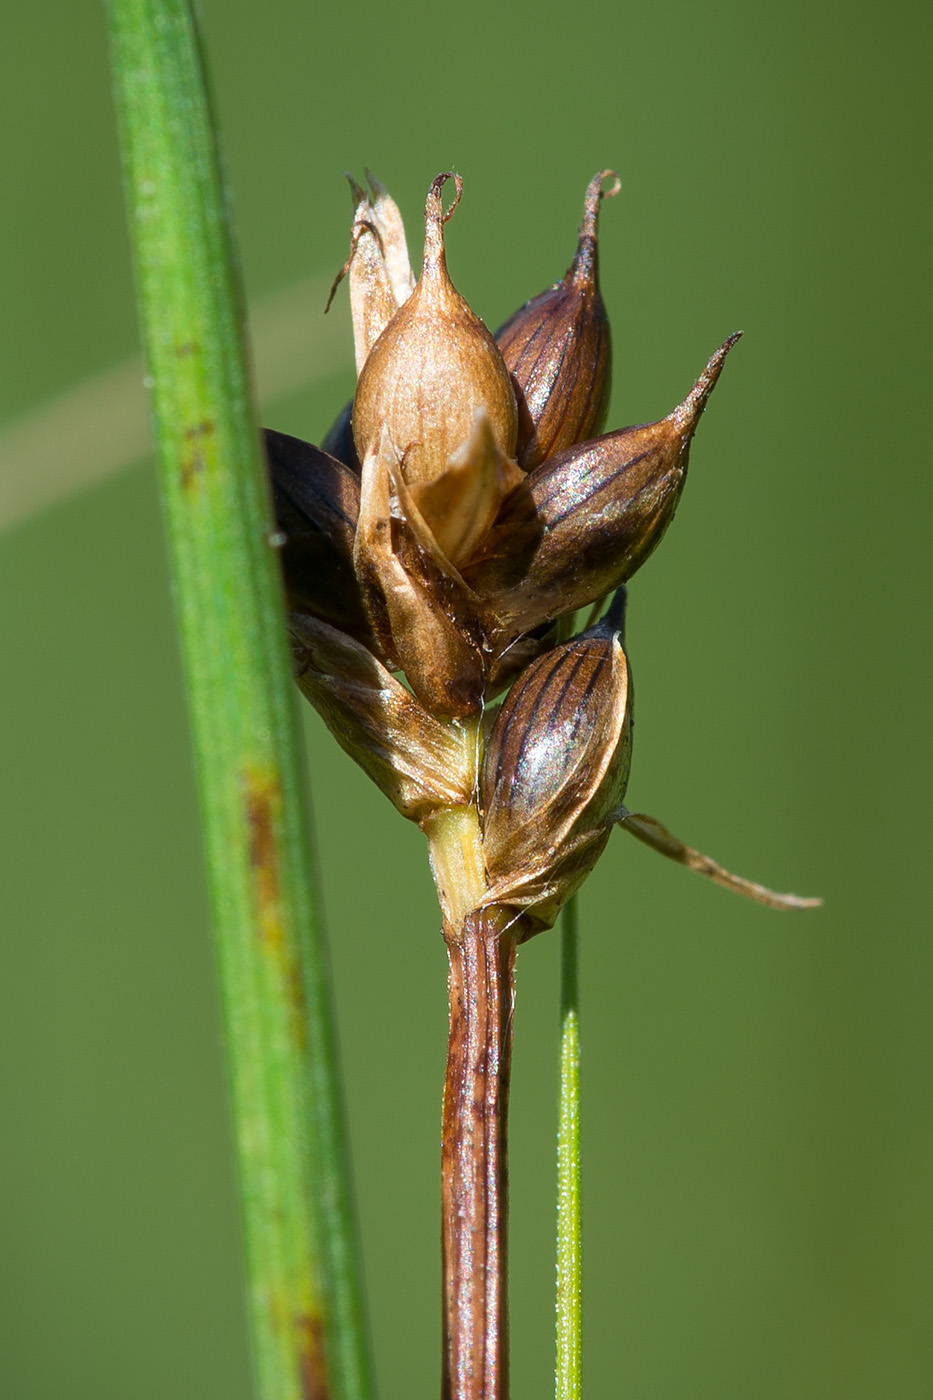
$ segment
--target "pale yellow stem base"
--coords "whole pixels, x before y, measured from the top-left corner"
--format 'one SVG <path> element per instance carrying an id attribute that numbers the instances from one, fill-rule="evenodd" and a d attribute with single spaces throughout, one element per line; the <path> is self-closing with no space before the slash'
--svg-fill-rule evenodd
<path id="1" fill-rule="evenodd" d="M 428 840 L 431 868 L 447 930 L 459 929 L 467 915 L 482 904 L 487 888 L 487 879 L 478 809 L 475 804 L 447 809 L 425 820 L 423 829 Z M 460 738 L 464 786 L 474 793 L 477 789 L 477 772 L 481 754 L 481 739 L 478 723 L 453 722 L 450 730 Z"/>

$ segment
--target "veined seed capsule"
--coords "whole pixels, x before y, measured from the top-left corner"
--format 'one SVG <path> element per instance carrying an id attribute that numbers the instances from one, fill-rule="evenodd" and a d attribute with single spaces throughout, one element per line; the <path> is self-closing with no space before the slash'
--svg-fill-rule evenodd
<path id="1" fill-rule="evenodd" d="M 548 457 L 598 433 L 604 423 L 610 391 L 611 346 L 609 321 L 598 283 L 597 217 L 600 199 L 618 192 L 619 182 L 613 171 L 599 171 L 587 188 L 577 250 L 571 266 L 561 280 L 526 303 L 496 332 L 496 340 L 516 387 L 519 417 L 518 464 L 528 471 Z M 602 184 L 613 176 L 615 186 L 603 192 Z"/>
<path id="2" fill-rule="evenodd" d="M 511 495 L 464 574 L 465 581 L 494 609 L 502 623 L 504 642 L 547 621 L 597 600 L 627 580 L 657 546 L 672 518 L 685 481 L 692 436 L 730 348 L 739 337 L 734 335 L 716 352 L 686 400 L 666 418 L 655 423 L 631 427 L 585 442 L 541 463 Z"/>
<path id="3" fill-rule="evenodd" d="M 516 403 L 511 380 L 492 335 L 453 286 L 446 267 L 443 227 L 457 203 L 444 215 L 441 198 L 442 185 L 450 178 L 456 179 L 459 199 L 460 178 L 446 173 L 433 180 L 426 202 L 423 271 L 416 287 L 372 347 L 359 378 L 353 412 L 353 433 L 361 460 L 385 432 L 400 455 L 408 484 L 430 482 L 447 470 L 451 457 L 470 439 L 476 410 L 485 409 L 498 448 L 510 459 L 514 454 L 517 429 Z"/>
<path id="4" fill-rule="evenodd" d="M 624 595 L 622 591 L 604 622 L 537 659 L 518 679 L 500 709 L 487 746 L 481 788 L 485 853 L 490 882 L 488 902 L 514 906 L 532 916 L 538 928 L 550 926 L 562 905 L 590 871 L 611 832 L 610 816 L 618 810 L 627 784 L 631 744 L 631 692 L 628 667 L 620 639 Z"/>

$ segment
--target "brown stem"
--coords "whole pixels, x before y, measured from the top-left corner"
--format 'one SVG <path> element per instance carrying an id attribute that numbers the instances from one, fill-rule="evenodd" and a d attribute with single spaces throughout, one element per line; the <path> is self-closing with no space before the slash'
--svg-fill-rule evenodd
<path id="1" fill-rule="evenodd" d="M 515 929 L 502 933 L 503 912 L 486 910 L 469 914 L 458 929 L 445 929 L 450 963 L 449 990 L 450 1023 L 443 1109 L 442 1146 L 442 1222 L 444 1333 L 442 1400 L 508 1400 L 508 1330 L 506 1256 L 507 1216 L 507 1157 L 506 1128 L 514 991 Z"/>

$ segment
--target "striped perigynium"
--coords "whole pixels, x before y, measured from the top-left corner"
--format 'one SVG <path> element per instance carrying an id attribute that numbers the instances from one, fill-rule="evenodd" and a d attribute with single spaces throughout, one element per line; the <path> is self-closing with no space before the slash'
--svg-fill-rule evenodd
<path id="1" fill-rule="evenodd" d="M 610 329 L 598 282 L 597 218 L 601 199 L 619 188 L 612 171 L 600 171 L 587 187 L 577 249 L 565 277 L 527 302 L 493 335 L 450 281 L 444 230 L 463 193 L 459 175 L 436 176 L 426 198 L 423 267 L 414 279 L 399 210 L 378 181 L 353 188 L 351 253 L 337 280 L 348 278 L 358 374 L 355 395 L 319 448 L 271 430 L 266 437 L 298 684 L 340 743 L 400 810 L 426 832 L 451 960 L 451 1034 L 444 1116 L 445 1394 L 457 1400 L 502 1400 L 507 1391 L 502 1202 L 494 1185 L 504 1173 L 504 1099 L 511 1020 L 511 972 L 516 944 L 548 926 L 594 865 L 615 824 L 677 861 L 770 905 L 797 909 L 813 903 L 741 880 L 673 837 L 658 821 L 623 807 L 631 748 L 632 688 L 622 629 L 626 582 L 653 552 L 671 521 L 686 480 L 691 441 L 737 335 L 714 352 L 690 392 L 663 420 L 602 433 L 610 386 Z M 443 186 L 453 179 L 456 199 L 444 210 Z M 575 614 L 590 608 L 589 626 L 575 630 Z"/>

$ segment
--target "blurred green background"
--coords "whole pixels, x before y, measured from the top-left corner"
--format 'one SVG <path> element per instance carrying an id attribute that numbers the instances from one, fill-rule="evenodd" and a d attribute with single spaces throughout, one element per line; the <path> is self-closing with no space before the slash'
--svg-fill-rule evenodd
<path id="1" fill-rule="evenodd" d="M 210 0 L 203 11 L 250 297 L 272 293 L 313 272 L 329 277 L 346 257 L 350 200 L 340 172 L 371 167 L 401 201 L 415 250 L 424 191 L 438 169 L 460 170 L 466 194 L 447 238 L 453 279 L 491 326 L 563 272 L 572 253 L 583 187 L 598 167 L 619 168 L 624 193 L 603 208 L 602 281 L 616 336 L 612 427 L 666 414 L 729 331 L 745 329 L 704 419 L 678 521 L 631 589 L 630 651 L 639 695 L 631 801 L 744 875 L 827 899 L 823 912 L 794 918 L 745 904 L 617 835 L 583 895 L 587 1393 L 644 1400 L 919 1400 L 933 1393 L 933 1170 L 929 798 L 929 450 L 923 433 L 929 380 L 929 196 L 922 176 L 929 10 L 917 4 L 614 3 L 325 6 Z M 2 891 L 2 1394 L 12 1400 L 247 1399 L 237 1229 L 197 818 L 153 473 L 143 460 L 3 533 Z M 308 733 L 382 1400 L 436 1393 L 438 1347 L 438 1130 L 445 1031 L 445 957 L 421 842 L 308 716 Z M 8 422 L 134 353 L 137 340 L 100 10 L 84 4 L 19 6 L 6 15 L 0 87 L 5 129 L 0 416 Z M 544 935 L 520 956 L 513 1128 L 514 1400 L 551 1394 L 558 939 Z M 348 330 L 329 375 L 263 407 L 270 425 L 318 440 L 352 387 Z M 42 470 L 64 472 L 73 443 L 64 437 Z M 92 425 L 106 456 L 108 415 Z M 349 322 L 345 291 L 331 316 Z"/>

